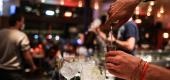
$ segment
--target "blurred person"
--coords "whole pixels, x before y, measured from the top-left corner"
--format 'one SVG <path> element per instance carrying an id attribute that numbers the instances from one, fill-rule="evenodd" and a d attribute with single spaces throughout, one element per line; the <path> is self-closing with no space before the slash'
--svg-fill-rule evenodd
<path id="1" fill-rule="evenodd" d="M 112 29 L 118 29 L 117 40 L 113 34 L 113 31 L 110 31 L 107 40 L 109 43 L 110 44 L 106 46 L 111 46 L 115 45 L 117 47 L 113 47 L 117 50 L 121 50 L 133 55 L 134 55 L 136 45 L 139 39 L 139 35 L 138 30 L 136 25 L 133 21 L 131 17 L 134 11 L 134 10 L 138 4 L 139 4 L 141 0 L 123 0 L 125 1 L 120 0 L 116 0 L 116 1 L 112 3 L 108 13 L 109 17 L 107 21 L 106 20 L 106 25 L 103 26 L 106 27 L 109 29 L 111 29 L 112 26 Z M 115 80 L 122 80 L 124 79 L 115 78 Z"/>
<path id="2" fill-rule="evenodd" d="M 55 44 L 51 47 L 50 48 L 47 52 L 47 54 L 44 60 L 45 60 L 42 65 L 45 70 L 46 73 L 47 71 L 47 73 L 52 79 L 53 80 L 60 80 L 60 79 L 64 80 L 64 77 L 60 74 L 59 69 L 60 69 L 62 65 L 61 66 L 62 61 L 63 60 L 59 59 L 58 54 L 61 54 L 59 53 L 60 51 L 58 45 L 59 44 Z"/>
<path id="3" fill-rule="evenodd" d="M 153 64 L 150 64 L 137 57 L 130 55 L 129 54 L 122 51 L 109 51 L 106 55 L 106 67 L 110 73 L 120 78 L 128 80 L 169 80 L 170 76 L 170 70 L 167 69 Z"/>
<path id="4" fill-rule="evenodd" d="M 9 17 L 9 28 L 0 30 L 0 54 L 0 78 L 4 80 L 25 80 L 23 76 L 23 64 L 25 64 L 27 63 L 30 67 L 32 71 L 35 71 L 36 69 L 36 67 L 33 61 L 30 49 L 29 40 L 26 34 L 20 30 L 23 30 L 24 26 L 24 16 L 23 16 L 20 14 L 14 14 Z"/>
<path id="5" fill-rule="evenodd" d="M 130 54 L 134 55 L 135 48 L 137 43 L 139 39 L 139 34 L 137 26 L 132 19 L 128 19 L 130 20 L 128 21 L 120 27 L 115 27 L 114 25 L 112 26 L 114 30 L 118 30 L 117 37 L 116 39 L 113 32 L 113 30 L 110 31 L 108 36 L 107 38 L 107 34 L 106 34 L 99 28 L 97 28 L 95 32 L 97 33 L 100 38 L 101 36 L 101 40 L 102 39 L 109 45 L 111 45 L 111 43 L 114 45 L 116 45 L 116 49 L 118 50 L 122 50 Z"/>
<path id="6" fill-rule="evenodd" d="M 112 44 L 112 45 L 116 45 L 116 50 L 121 50 L 133 55 L 134 55 L 136 45 L 139 39 L 139 35 L 138 30 L 136 25 L 133 21 L 132 19 L 132 18 L 128 20 L 130 21 L 128 21 L 120 27 L 116 27 L 113 25 L 112 27 L 116 30 L 118 30 L 117 39 L 115 37 L 113 34 L 114 34 L 112 29 L 111 32 L 110 30 L 108 37 L 106 35 L 100 28 L 97 28 L 95 32 L 97 33 L 100 38 L 101 36 L 101 40 L 102 39 L 106 42 L 106 46 L 108 46 Z M 115 78 L 117 80 L 121 80 L 123 79 Z"/>
<path id="7" fill-rule="evenodd" d="M 111 42 L 117 46 L 117 48 L 116 46 L 117 50 L 121 50 L 131 54 L 134 55 L 134 50 L 135 52 L 136 45 L 139 39 L 139 34 L 137 26 L 132 19 L 132 18 L 128 20 L 130 21 L 128 21 L 122 26 L 118 28 L 118 32 L 117 37 L 116 39 L 114 35 L 112 35 L 113 33 L 108 37 L 108 41 Z M 114 29 L 114 26 L 113 27 Z"/>
<path id="8" fill-rule="evenodd" d="M 116 49 L 125 51 L 126 52 L 133 55 L 134 53 L 136 44 L 139 39 L 138 29 L 137 28 L 135 23 L 134 25 L 134 22 L 129 18 L 132 17 L 134 11 L 136 7 L 142 0 L 114 0 L 111 4 L 111 5 L 108 11 L 108 19 L 105 24 L 106 25 L 104 25 L 100 27 L 102 30 L 107 29 L 107 30 L 111 29 L 115 28 L 119 28 L 117 38 L 117 40 L 113 34 L 113 31 L 110 31 L 108 37 L 109 35 L 108 39 L 106 35 L 101 32 L 98 32 L 105 41 L 106 39 L 109 43 L 110 44 L 106 46 L 113 46 L 112 42 L 113 43 L 116 45 Z M 122 80 L 120 79 L 115 79 L 118 80 Z M 99 29 L 98 31 L 100 31 Z M 111 27 L 112 25 L 112 28 Z"/>
<path id="9" fill-rule="evenodd" d="M 65 43 L 63 48 L 65 49 L 61 52 L 62 51 L 58 51 L 56 55 L 58 59 L 59 59 L 70 62 L 71 61 L 73 61 L 77 55 L 76 52 L 76 48 L 72 43 L 68 42 L 66 44 Z"/>

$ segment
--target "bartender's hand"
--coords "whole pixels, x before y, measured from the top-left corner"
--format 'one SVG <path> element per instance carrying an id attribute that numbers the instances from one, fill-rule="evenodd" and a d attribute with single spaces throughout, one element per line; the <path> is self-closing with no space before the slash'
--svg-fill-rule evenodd
<path id="1" fill-rule="evenodd" d="M 107 53 L 106 56 L 106 67 L 110 73 L 120 78 L 126 79 L 130 79 L 130 77 L 131 77 L 134 70 L 137 66 L 141 59 L 134 56 L 128 54 L 122 51 L 111 51 Z"/>
<path id="2" fill-rule="evenodd" d="M 105 30 L 111 29 L 109 28 L 110 26 L 111 25 L 115 27 L 119 27 L 129 20 L 129 19 L 133 14 L 134 11 L 136 7 L 140 2 L 142 0 L 117 0 L 113 2 L 112 2 L 108 11 L 109 18 L 108 19 L 106 22 L 105 26 L 101 28 Z"/>

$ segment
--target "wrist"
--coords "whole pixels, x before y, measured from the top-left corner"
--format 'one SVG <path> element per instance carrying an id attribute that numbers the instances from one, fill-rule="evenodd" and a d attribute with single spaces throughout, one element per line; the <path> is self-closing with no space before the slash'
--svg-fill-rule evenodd
<path id="1" fill-rule="evenodd" d="M 140 80 L 144 80 L 146 75 L 149 64 L 147 63 L 149 62 L 143 61 L 144 62 L 143 65 L 140 75 Z"/>
<path id="2" fill-rule="evenodd" d="M 143 60 L 141 58 L 137 65 L 133 70 L 129 78 L 129 80 L 135 80 L 139 78 L 140 76 L 140 68 L 142 64 Z"/>
<path id="3" fill-rule="evenodd" d="M 146 75 L 147 73 L 149 65 L 148 62 L 141 60 L 138 64 L 138 65 L 133 71 L 130 77 L 130 80 L 143 80 L 148 76 Z"/>

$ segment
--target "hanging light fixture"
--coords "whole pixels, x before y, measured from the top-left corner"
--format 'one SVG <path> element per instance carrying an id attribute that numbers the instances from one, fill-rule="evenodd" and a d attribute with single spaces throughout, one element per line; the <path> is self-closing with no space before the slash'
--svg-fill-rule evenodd
<path id="1" fill-rule="evenodd" d="M 94 4 L 94 9 L 97 10 L 99 9 L 99 4 L 96 0 Z"/>
<path id="2" fill-rule="evenodd" d="M 152 6 L 149 6 L 148 8 L 148 12 L 151 12 L 152 10 Z"/>
<path id="3" fill-rule="evenodd" d="M 147 12 L 147 16 L 151 16 L 151 13 L 149 12 Z"/>
<path id="4" fill-rule="evenodd" d="M 155 3 L 154 1 L 150 1 L 149 5 L 153 6 Z"/>
<path id="5" fill-rule="evenodd" d="M 168 37 L 169 39 L 169 33 L 165 32 L 163 34 L 163 38 L 167 39 Z"/>
<path id="6" fill-rule="evenodd" d="M 163 14 L 164 12 L 164 7 L 162 5 L 160 8 L 160 13 Z"/>
<path id="7" fill-rule="evenodd" d="M 64 14 L 65 17 L 72 17 L 73 13 L 69 11 L 66 11 Z"/>
<path id="8" fill-rule="evenodd" d="M 138 24 L 142 23 L 142 20 L 141 19 L 137 19 L 134 21 Z"/>
<path id="9" fill-rule="evenodd" d="M 158 19 L 159 18 L 161 17 L 161 13 L 158 12 L 157 15 Z"/>
<path id="10" fill-rule="evenodd" d="M 79 0 L 78 5 L 78 7 L 82 7 L 83 5 L 83 1 L 81 0 Z"/>
<path id="11" fill-rule="evenodd" d="M 64 5 L 64 0 L 60 0 L 60 4 L 63 5 Z"/>
<path id="12" fill-rule="evenodd" d="M 135 10 L 135 14 L 138 15 L 139 15 L 139 6 L 137 6 Z"/>
<path id="13" fill-rule="evenodd" d="M 56 13 L 52 10 L 46 10 L 45 14 L 49 16 L 52 16 Z"/>

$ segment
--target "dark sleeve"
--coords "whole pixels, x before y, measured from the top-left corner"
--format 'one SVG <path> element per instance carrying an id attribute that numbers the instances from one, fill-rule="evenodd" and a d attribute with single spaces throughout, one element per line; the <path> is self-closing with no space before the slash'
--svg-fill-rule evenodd
<path id="1" fill-rule="evenodd" d="M 132 22 L 129 22 L 125 24 L 126 32 L 125 30 L 126 38 L 127 39 L 131 37 L 134 37 L 137 41 L 138 39 L 138 32 L 136 24 Z"/>

